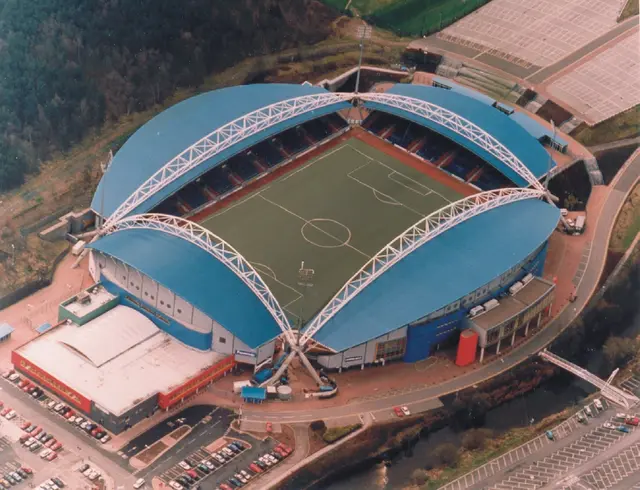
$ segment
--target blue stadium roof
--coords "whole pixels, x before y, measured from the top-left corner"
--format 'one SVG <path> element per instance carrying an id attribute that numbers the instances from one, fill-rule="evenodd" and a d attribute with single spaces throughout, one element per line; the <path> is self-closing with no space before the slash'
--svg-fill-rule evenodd
<path id="1" fill-rule="evenodd" d="M 217 322 L 251 348 L 255 348 L 279 335 L 281 332 L 276 322 L 255 294 L 229 269 L 222 263 L 205 251 L 185 240 L 156 230 L 140 229 L 129 229 L 116 232 L 105 236 L 93 243 L 90 247 L 118 259 L 151 278 L 197 308 Z"/>
<path id="2" fill-rule="evenodd" d="M 550 157 L 542 145 L 524 129 L 504 113 L 484 103 L 455 91 L 434 87 L 419 85 L 397 84 L 387 92 L 415 98 L 437 105 L 453 112 L 475 124 L 494 137 L 512 152 L 536 177 L 540 178 L 546 174 Z M 411 113 L 375 102 L 368 102 L 364 105 L 370 108 L 394 114 L 422 125 L 443 135 L 476 154 L 494 167 L 519 186 L 524 187 L 529 185 L 524 179 L 497 158 L 460 135 L 430 120 Z"/>
<path id="3" fill-rule="evenodd" d="M 549 140 L 553 140 L 553 133 L 552 129 L 547 127 L 525 113 L 518 111 L 514 111 L 509 117 L 517 123 L 533 137 L 540 141 L 543 137 L 547 137 Z M 555 141 L 562 146 L 566 146 L 568 143 L 556 134 Z"/>
<path id="4" fill-rule="evenodd" d="M 384 273 L 355 297 L 318 331 L 314 337 L 320 343 L 339 352 L 402 327 L 461 298 L 499 276 L 523 260 L 547 239 L 556 227 L 560 214 L 559 209 L 540 200 L 531 199 L 507 204 L 479 215 L 458 225 L 420 247 Z"/>
<path id="5" fill-rule="evenodd" d="M 308 85 L 282 84 L 258 84 L 229 87 L 205 93 L 180 102 L 159 114 L 136 131 L 116 154 L 108 171 L 99 184 L 91 205 L 93 210 L 104 216 L 110 215 L 143 183 L 166 163 L 198 140 L 232 120 L 265 106 L 299 96 L 324 93 L 325 89 Z M 132 214 L 146 212 L 206 171 L 237 153 L 274 134 L 279 133 L 293 126 L 349 106 L 345 101 L 290 119 L 241 142 L 222 152 L 178 179 L 141 205 Z"/>

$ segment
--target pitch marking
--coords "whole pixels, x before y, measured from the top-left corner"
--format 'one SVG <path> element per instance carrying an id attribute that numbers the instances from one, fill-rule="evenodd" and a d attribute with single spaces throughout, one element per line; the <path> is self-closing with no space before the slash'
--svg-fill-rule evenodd
<path id="1" fill-rule="evenodd" d="M 345 225 L 335 220 L 326 218 L 317 218 L 309 221 L 304 224 L 301 228 L 301 233 L 303 238 L 309 243 L 320 248 L 339 248 L 348 245 L 351 239 L 352 235 L 351 230 Z M 334 237 L 314 224 L 314 222 L 331 222 L 336 224 L 340 226 L 346 230 L 348 234 L 347 239 L 335 245 L 323 245 L 316 243 L 308 238 L 305 234 L 305 227 L 309 225 L 336 239 L 336 237 Z"/>
<path id="2" fill-rule="evenodd" d="M 433 192 L 431 189 L 408 177 L 407 176 L 396 171 L 393 171 L 388 174 L 387 178 L 388 178 L 394 182 L 423 197 L 427 196 Z M 392 177 L 395 175 L 399 175 L 411 182 L 426 190 L 426 193 L 423 193 L 418 190 L 412 188 Z"/>
<path id="3" fill-rule="evenodd" d="M 306 223 L 312 226 L 322 233 L 332 238 L 338 242 L 342 243 L 343 241 L 320 228 L 314 225 L 314 224 L 297 214 L 285 207 L 269 199 L 262 195 L 259 195 L 262 199 L 279 208 Z M 347 243 L 346 246 L 357 252 L 362 255 L 368 259 L 372 258 L 365 253 L 351 245 Z"/>

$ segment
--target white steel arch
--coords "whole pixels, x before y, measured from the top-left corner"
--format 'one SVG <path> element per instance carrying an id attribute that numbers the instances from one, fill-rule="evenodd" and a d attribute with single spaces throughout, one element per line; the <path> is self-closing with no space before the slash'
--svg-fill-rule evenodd
<path id="1" fill-rule="evenodd" d="M 546 191 L 526 188 L 506 188 L 481 193 L 464 198 L 434 212 L 419 221 L 394 239 L 352 276 L 347 282 L 329 302 L 313 319 L 302 335 L 299 340 L 301 348 L 332 318 L 359 293 L 396 263 L 427 242 L 464 221 L 485 212 L 507 204 L 526 199 L 536 199 L 544 197 Z"/>
<path id="2" fill-rule="evenodd" d="M 377 103 L 402 110 L 430 120 L 455 132 L 491 154 L 515 172 L 534 188 L 543 191 L 544 187 L 530 170 L 507 148 L 494 137 L 472 122 L 443 107 L 416 98 L 387 93 L 362 93 L 357 96 L 362 100 Z"/>
<path id="3" fill-rule="evenodd" d="M 275 103 L 251 112 L 228 123 L 205 136 L 168 162 L 135 190 L 116 210 L 108 219 L 105 226 L 109 227 L 119 220 L 127 215 L 148 198 L 170 183 L 220 152 L 247 138 L 284 121 L 288 120 L 308 112 L 352 99 L 354 94 L 346 93 L 327 93 L 302 96 Z"/>
<path id="4" fill-rule="evenodd" d="M 143 214 L 124 218 L 104 229 L 104 235 L 128 229 L 144 229 L 155 230 L 181 238 L 202 249 L 218 259 L 249 287 L 267 309 L 281 329 L 288 342 L 293 346 L 297 343 L 286 315 L 275 297 L 259 274 L 243 256 L 228 243 L 208 230 L 193 222 L 178 217 L 161 214 Z"/>

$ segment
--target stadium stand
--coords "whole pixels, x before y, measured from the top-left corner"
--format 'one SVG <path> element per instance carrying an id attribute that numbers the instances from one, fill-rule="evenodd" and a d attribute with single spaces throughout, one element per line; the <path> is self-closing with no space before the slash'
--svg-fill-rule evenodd
<path id="1" fill-rule="evenodd" d="M 484 162 L 481 158 L 466 149 L 459 147 L 447 138 L 426 128 L 410 122 L 400 117 L 384 113 L 372 112 L 362 125 L 366 129 L 380 137 L 394 144 L 399 145 L 450 174 L 475 185 L 485 191 L 509 186 L 513 184 L 497 170 Z"/>
<path id="2" fill-rule="evenodd" d="M 619 12 L 624 0 L 605 1 L 601 0 L 565 0 L 561 2 L 551 2 L 547 0 L 532 0 L 528 2 L 514 2 L 510 0 L 494 0 L 439 33 L 438 37 L 448 42 L 463 45 L 504 59 L 510 62 L 523 65 L 527 62 L 536 66 L 546 66 L 559 60 L 616 26 Z"/>
<path id="3" fill-rule="evenodd" d="M 245 153 L 242 153 L 233 157 L 229 160 L 227 162 L 228 167 L 243 180 L 248 180 L 254 177 L 258 174 L 258 170 L 253 164 L 247 157 Z"/>

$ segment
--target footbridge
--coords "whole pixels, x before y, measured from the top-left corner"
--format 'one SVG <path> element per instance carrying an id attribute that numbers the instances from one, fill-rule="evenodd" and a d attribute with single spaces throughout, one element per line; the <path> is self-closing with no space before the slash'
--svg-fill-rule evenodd
<path id="1" fill-rule="evenodd" d="M 612 402 L 626 409 L 628 409 L 640 402 L 639 398 L 631 393 L 610 384 L 611 378 L 605 381 L 587 370 L 576 365 L 552 353 L 545 349 L 539 353 L 540 357 L 574 374 L 584 380 L 592 384 L 598 388 L 603 396 Z"/>

